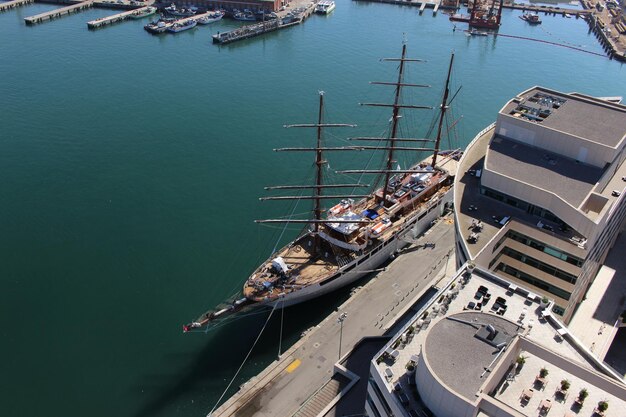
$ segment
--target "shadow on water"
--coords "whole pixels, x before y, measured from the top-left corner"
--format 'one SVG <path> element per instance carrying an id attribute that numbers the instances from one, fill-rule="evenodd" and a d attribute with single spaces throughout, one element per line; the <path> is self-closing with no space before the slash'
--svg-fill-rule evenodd
<path id="1" fill-rule="evenodd" d="M 208 413 L 219 398 L 216 393 L 224 391 L 235 374 L 239 365 L 244 359 L 264 325 L 271 310 L 267 310 L 235 320 L 206 334 L 207 341 L 196 351 L 165 353 L 161 362 L 168 363 L 175 361 L 186 363 L 170 374 L 158 374 L 144 375 L 140 390 L 151 389 L 150 400 L 141 406 L 133 415 L 137 417 L 151 417 L 169 414 L 178 405 L 186 407 L 192 402 L 199 413 Z M 282 314 L 283 328 L 282 353 L 298 341 L 303 331 L 317 324 L 350 297 L 350 289 L 364 284 L 375 275 L 371 274 L 354 283 L 335 292 L 298 305 L 286 308 Z M 257 374 L 277 358 L 280 338 L 281 310 L 276 309 L 242 371 L 223 398 L 222 403 L 232 396 L 245 381 Z M 184 336 L 190 338 L 206 336 L 202 334 L 190 334 Z M 194 345 L 193 340 L 188 344 Z"/>

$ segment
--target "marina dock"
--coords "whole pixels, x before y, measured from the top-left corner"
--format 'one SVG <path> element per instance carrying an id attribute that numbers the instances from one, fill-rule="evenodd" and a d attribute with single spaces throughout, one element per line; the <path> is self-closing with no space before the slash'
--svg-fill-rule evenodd
<path id="1" fill-rule="evenodd" d="M 343 362 L 364 337 L 382 336 L 392 331 L 395 320 L 411 310 L 424 296 L 428 298 L 429 291 L 446 275 L 455 271 L 454 248 L 454 225 L 449 217 L 440 220 L 392 263 L 389 267 L 363 286 L 353 290 L 353 296 L 316 326 L 308 330 L 300 340 L 263 371 L 242 385 L 237 393 L 209 415 L 213 417 L 240 416 L 316 416 L 336 403 L 343 394 L 347 394 L 358 378 L 342 371 Z M 345 312 L 346 316 L 341 329 L 336 317 Z M 341 359 L 337 356 L 341 331 L 342 337 Z"/>
<path id="2" fill-rule="evenodd" d="M 591 13 L 591 10 L 579 9 L 571 9 L 558 7 L 542 6 L 538 6 L 530 4 L 504 3 L 502 7 L 511 9 L 540 13 L 555 15 L 568 15 L 580 17 L 585 16 Z"/>
<path id="3" fill-rule="evenodd" d="M 418 0 L 354 0 L 356 1 L 371 2 L 392 4 L 417 7 L 419 8 L 419 14 L 422 14 L 426 8 L 433 8 L 433 15 L 436 15 L 439 9 L 443 9 L 456 10 L 456 4 L 453 6 L 449 6 L 445 4 L 442 4 L 441 0 L 426 1 Z"/>
<path id="4" fill-rule="evenodd" d="M 66 15 L 89 8 L 93 7 L 94 3 L 94 0 L 87 0 L 85 1 L 81 1 L 71 5 L 39 14 L 37 15 L 24 18 L 26 24 L 31 25 L 37 24 L 57 18 Z"/>
<path id="5" fill-rule="evenodd" d="M 149 9 L 150 5 L 136 9 L 122 12 L 111 16 L 105 17 L 87 22 L 88 29 L 94 29 L 109 25 L 126 20 L 132 16 L 135 16 Z"/>
<path id="6" fill-rule="evenodd" d="M 291 19 L 285 19 L 289 15 L 285 13 L 279 13 L 277 19 L 257 23 L 249 25 L 245 25 L 239 28 L 227 32 L 217 33 L 212 36 L 214 44 L 225 44 L 258 36 L 267 33 L 297 25 L 304 22 L 306 18 L 310 16 L 313 12 L 315 7 L 315 3 L 311 3 L 306 7 L 297 12 L 298 9 L 294 9 L 293 12 L 298 14 Z"/>
<path id="7" fill-rule="evenodd" d="M 11 0 L 13 1 L 3 2 L 5 3 L 0 3 L 0 11 L 4 11 L 7 10 L 34 2 L 34 0 Z"/>

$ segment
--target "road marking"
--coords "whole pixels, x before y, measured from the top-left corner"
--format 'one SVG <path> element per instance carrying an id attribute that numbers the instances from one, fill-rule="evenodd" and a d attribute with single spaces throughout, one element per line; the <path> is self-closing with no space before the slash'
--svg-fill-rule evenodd
<path id="1" fill-rule="evenodd" d="M 300 366 L 302 360 L 296 359 L 286 368 L 287 373 L 291 373 Z"/>

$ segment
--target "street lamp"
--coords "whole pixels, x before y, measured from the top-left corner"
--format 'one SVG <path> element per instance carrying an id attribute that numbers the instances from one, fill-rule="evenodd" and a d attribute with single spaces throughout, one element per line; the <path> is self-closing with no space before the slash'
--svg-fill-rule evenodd
<path id="1" fill-rule="evenodd" d="M 340 325 L 340 330 L 339 349 L 339 359 L 341 359 L 342 340 L 343 324 L 344 320 L 347 318 L 347 314 L 346 312 L 342 312 L 337 319 L 337 321 Z"/>

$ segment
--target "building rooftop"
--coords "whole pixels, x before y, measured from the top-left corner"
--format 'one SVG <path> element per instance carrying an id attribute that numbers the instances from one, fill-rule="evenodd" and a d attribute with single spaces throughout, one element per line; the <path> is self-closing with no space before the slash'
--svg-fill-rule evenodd
<path id="1" fill-rule="evenodd" d="M 498 222 L 507 217 L 513 218 L 518 222 L 532 226 L 536 224 L 538 218 L 524 211 L 507 204 L 481 194 L 480 189 L 480 178 L 474 175 L 475 171 L 483 168 L 486 153 L 490 142 L 495 133 L 493 125 L 479 134 L 471 145 L 467 148 L 458 168 L 458 173 L 455 183 L 454 193 L 455 209 L 458 221 L 458 228 L 466 243 L 472 231 L 470 226 L 474 220 L 482 222 L 483 228 L 479 235 L 479 240 L 471 244 L 465 244 L 471 257 L 475 258 L 482 248 L 496 236 L 504 226 Z M 575 242 L 581 238 L 574 230 L 561 230 L 555 223 L 552 231 L 541 230 L 545 236 L 541 239 L 553 240 L 554 245 L 567 248 L 566 251 L 582 258 L 586 256 L 585 251 Z"/>
<path id="2" fill-rule="evenodd" d="M 515 141 L 496 136 L 490 142 L 487 159 L 487 168 L 490 170 L 524 183 L 531 184 L 535 187 L 552 192 L 577 209 L 583 202 L 602 176 L 603 170 L 595 167 L 579 163 L 571 159 L 534 147 Z"/>
<path id="3" fill-rule="evenodd" d="M 545 127 L 576 136 L 598 144 L 616 148 L 620 146 L 624 140 L 626 129 L 626 106 L 616 104 L 579 94 L 573 95 L 564 95 L 555 91 L 539 87 L 535 87 L 519 95 L 521 99 L 519 102 L 511 101 L 502 109 L 501 113 L 523 118 L 540 124 Z M 589 123 L 590 119 L 594 123 Z"/>
<path id="4" fill-rule="evenodd" d="M 520 370 L 497 386 L 494 397 L 524 415 L 535 415 L 544 401 L 550 408 L 549 415 L 558 416 L 577 416 L 572 412 L 577 411 L 578 416 L 592 416 L 594 409 L 600 401 L 608 401 L 609 407 L 605 416 L 621 416 L 626 408 L 626 400 L 623 396 L 623 390 L 612 391 L 613 386 L 601 377 L 594 378 L 568 364 L 564 365 L 567 370 L 554 365 L 541 355 L 537 355 L 527 351 L 522 351 L 525 361 L 524 365 Z M 575 403 L 581 389 L 587 389 L 588 395 L 581 408 Z M 549 372 L 544 383 L 540 383 L 538 378 L 543 367 Z M 570 384 L 569 388 L 562 393 L 560 383 L 566 379 Z M 522 395 L 525 390 L 533 395 L 527 400 L 523 399 Z"/>
<path id="5" fill-rule="evenodd" d="M 501 402 L 521 411 L 522 415 L 537 414 L 536 408 L 522 407 L 518 399 L 523 388 L 532 386 L 525 380 L 534 376 L 542 366 L 548 367 L 555 378 L 571 380 L 573 389 L 585 384 L 598 395 L 602 395 L 602 387 L 612 386 L 620 378 L 600 361 L 585 347 L 550 313 L 550 305 L 544 311 L 540 306 L 540 296 L 476 267 L 469 280 L 463 267 L 391 340 L 374 358 L 373 366 L 390 393 L 394 391 L 410 393 L 410 379 L 414 377 L 410 364 L 417 364 L 422 356 L 437 379 L 451 391 L 473 403 L 489 393 L 490 401 Z M 522 346 L 528 359 L 521 373 L 513 379 L 506 381 L 511 360 L 518 346 Z M 500 333 L 500 338 L 491 343 L 479 338 L 481 330 L 485 336 L 485 325 L 490 325 Z M 402 406 L 397 396 L 398 405 L 407 409 L 418 409 L 422 403 L 409 394 L 410 402 Z M 504 300 L 505 310 L 494 308 L 497 298 Z M 554 390 L 556 380 L 551 376 L 546 389 Z M 562 366 L 571 371 L 564 378 L 558 371 Z M 620 408 L 616 397 L 615 406 L 610 408 L 616 413 Z M 490 294 L 487 302 L 483 296 L 485 289 Z M 567 403 L 570 407 L 575 396 L 571 395 Z M 599 386 L 592 389 L 594 380 Z M 520 382 L 513 389 L 512 382 Z M 622 385 L 622 391 L 626 399 L 626 391 Z M 540 394 L 548 397 L 548 390 Z M 542 358 L 536 360 L 531 355 Z"/>
<path id="6" fill-rule="evenodd" d="M 481 331 L 487 335 L 486 325 L 492 325 L 496 332 L 496 344 L 503 343 L 508 344 L 512 338 L 520 330 L 520 325 L 497 315 L 471 311 L 450 315 L 436 323 L 429 331 L 424 345 L 423 352 L 436 375 L 448 386 L 467 398 L 472 400 L 482 384 L 487 373 L 485 371 L 497 357 L 498 349 L 492 344 L 479 337 Z"/>

